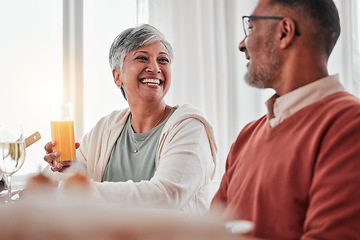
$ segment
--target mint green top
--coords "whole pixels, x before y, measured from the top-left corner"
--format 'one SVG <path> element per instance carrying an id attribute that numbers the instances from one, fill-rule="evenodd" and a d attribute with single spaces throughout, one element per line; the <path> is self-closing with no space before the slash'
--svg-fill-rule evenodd
<path id="1" fill-rule="evenodd" d="M 179 106 L 174 106 L 167 118 L 160 124 L 154 128 L 150 132 L 142 133 L 134 133 L 134 132 L 131 126 L 131 113 L 129 116 L 122 131 L 119 136 L 112 150 L 103 176 L 102 181 L 118 182 L 131 180 L 135 182 L 139 182 L 142 180 L 150 180 L 154 175 L 156 169 L 155 164 L 155 156 L 162 130 L 169 118 L 178 107 Z M 136 147 L 139 152 L 134 152 Z"/>

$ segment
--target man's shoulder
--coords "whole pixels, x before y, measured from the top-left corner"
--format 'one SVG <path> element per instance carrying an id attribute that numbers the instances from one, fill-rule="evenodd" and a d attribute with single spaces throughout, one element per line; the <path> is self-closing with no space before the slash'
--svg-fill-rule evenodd
<path id="1" fill-rule="evenodd" d="M 332 94 L 318 101 L 319 102 L 321 102 L 329 104 L 336 104 L 345 105 L 343 104 L 350 105 L 355 105 L 359 106 L 360 104 L 360 99 L 346 91 L 341 91 Z"/>
<path id="2" fill-rule="evenodd" d="M 322 114 L 325 116 L 340 116 L 338 115 L 347 116 L 351 116 L 355 117 L 356 116 L 360 116 L 360 99 L 353 95 L 347 92 L 343 91 L 332 94 L 312 105 L 316 108 L 316 111 L 311 108 L 309 110 L 313 111 L 315 113 Z"/>
<path id="3" fill-rule="evenodd" d="M 267 119 L 267 115 L 264 115 L 258 119 L 251 122 L 250 122 L 244 126 L 238 135 L 232 147 L 242 145 L 247 142 L 250 137 L 259 132 L 262 132 L 263 129 L 267 127 L 270 127 L 269 123 Z"/>
<path id="4" fill-rule="evenodd" d="M 344 91 L 341 91 L 330 95 L 297 112 L 292 120 L 293 124 L 298 123 L 296 129 L 304 132 L 308 131 L 309 135 L 314 133 L 330 137 L 333 141 L 335 136 L 338 136 L 345 133 L 348 137 L 357 135 L 360 130 L 360 100 L 356 97 Z"/>
<path id="5" fill-rule="evenodd" d="M 241 132 L 246 131 L 252 131 L 256 128 L 257 128 L 266 124 L 270 124 L 268 122 L 267 116 L 266 114 L 261 117 L 257 119 L 252 121 L 245 125 L 243 129 L 242 128 Z"/>

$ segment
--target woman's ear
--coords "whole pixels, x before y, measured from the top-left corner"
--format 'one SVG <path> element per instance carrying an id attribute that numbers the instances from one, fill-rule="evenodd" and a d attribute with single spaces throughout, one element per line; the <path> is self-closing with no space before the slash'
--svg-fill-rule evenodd
<path id="1" fill-rule="evenodd" d="M 122 87 L 121 74 L 120 70 L 116 69 L 114 69 L 113 68 L 112 73 L 114 79 L 114 83 L 118 86 L 117 87 L 121 88 Z"/>

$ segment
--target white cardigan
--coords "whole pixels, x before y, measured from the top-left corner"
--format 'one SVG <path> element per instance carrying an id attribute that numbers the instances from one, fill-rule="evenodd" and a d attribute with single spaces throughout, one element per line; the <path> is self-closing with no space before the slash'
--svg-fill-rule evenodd
<path id="1" fill-rule="evenodd" d="M 199 215 L 205 213 L 208 209 L 211 201 L 210 192 L 210 184 L 215 169 L 217 148 L 212 127 L 201 112 L 193 106 L 187 104 L 178 108 L 172 115 L 164 126 L 156 154 L 156 170 L 154 175 L 149 181 L 134 182 L 130 180 L 126 182 L 101 182 L 111 151 L 123 128 L 130 112 L 130 108 L 120 111 L 116 111 L 101 119 L 91 131 L 83 137 L 80 147 L 77 151 L 77 160 L 85 164 L 88 176 L 93 179 L 96 195 L 108 201 L 136 207 L 157 207 L 180 210 L 192 215 Z"/>

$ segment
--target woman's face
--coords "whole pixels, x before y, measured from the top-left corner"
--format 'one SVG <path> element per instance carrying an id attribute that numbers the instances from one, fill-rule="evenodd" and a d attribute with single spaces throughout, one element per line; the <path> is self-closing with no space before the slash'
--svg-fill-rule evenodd
<path id="1" fill-rule="evenodd" d="M 138 48 L 127 54 L 123 62 L 122 72 L 117 70 L 117 74 L 113 72 L 115 82 L 118 87 L 123 87 L 124 90 L 129 103 L 130 104 L 152 103 L 154 104 L 162 102 L 164 97 L 170 88 L 171 80 L 171 66 L 168 52 L 163 44 L 159 41 Z"/>

